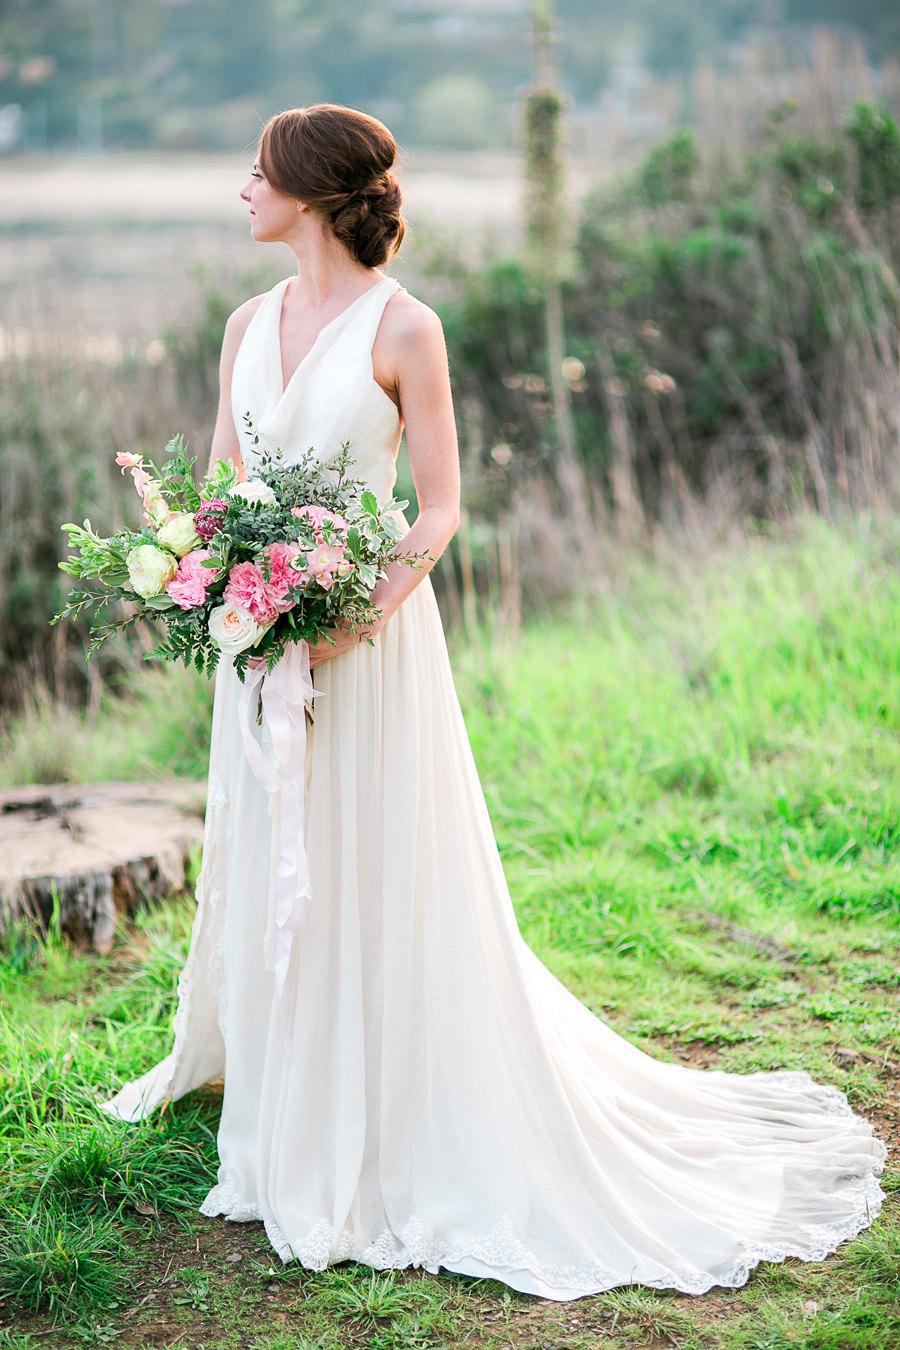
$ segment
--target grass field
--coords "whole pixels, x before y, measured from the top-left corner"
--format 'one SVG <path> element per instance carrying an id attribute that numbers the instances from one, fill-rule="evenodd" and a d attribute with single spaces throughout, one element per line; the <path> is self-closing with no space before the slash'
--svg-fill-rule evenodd
<path id="1" fill-rule="evenodd" d="M 743 1288 L 692 1297 L 631 1286 L 566 1304 L 543 1302 L 491 1281 L 342 1264 L 319 1274 L 274 1258 L 261 1226 L 204 1219 L 196 1209 L 214 1179 L 220 1089 L 211 1084 L 136 1127 L 110 1121 L 94 1104 L 165 1053 L 193 909 L 184 898 L 142 913 L 106 957 L 78 955 L 53 932 L 43 944 L 20 932 L 8 938 L 0 967 L 0 1173 L 0 1347 L 101 1345 L 290 1350 L 346 1346 L 401 1350 L 464 1346 L 477 1350 L 573 1350 L 666 1345 L 727 1350 L 884 1350 L 900 1341 L 897 1296 L 896 1146 L 900 1132 L 891 1100 L 897 1081 L 897 740 L 900 529 L 896 520 L 859 522 L 842 530 L 808 519 L 783 536 L 747 536 L 695 559 L 675 549 L 626 566 L 601 601 L 532 626 L 506 651 L 489 640 L 452 649 L 457 684 L 520 925 L 542 960 L 618 1032 L 660 1058 L 735 1070 L 802 1068 L 844 1090 L 889 1146 L 885 1208 L 875 1224 L 824 1262 L 759 1265 Z M 113 775 L 203 771 L 206 690 L 187 692 L 176 733 L 159 732 L 167 699 L 155 674 L 127 714 L 106 705 L 89 730 L 69 714 L 62 731 L 51 710 L 10 734 L 6 748 L 24 776 L 29 752 L 52 762 L 51 744 L 68 737 L 69 768 Z"/>

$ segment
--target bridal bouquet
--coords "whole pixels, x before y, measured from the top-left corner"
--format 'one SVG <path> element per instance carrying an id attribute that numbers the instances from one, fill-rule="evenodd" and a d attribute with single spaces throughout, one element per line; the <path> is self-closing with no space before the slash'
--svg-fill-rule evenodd
<path id="1" fill-rule="evenodd" d="M 213 472 L 196 485 L 181 434 L 169 441 L 162 467 L 126 451 L 115 456 L 123 474 L 128 470 L 143 504 L 143 528 L 100 537 L 88 521 L 60 526 L 69 536 L 71 556 L 58 567 L 80 581 L 50 624 L 120 601 L 130 602 L 131 612 L 123 618 L 91 625 L 89 657 L 116 632 L 139 619 L 153 618 L 165 624 L 166 636 L 145 659 L 182 660 L 211 676 L 221 654 L 229 655 L 242 682 L 250 656 L 263 656 L 271 672 L 291 642 L 335 641 L 327 631 L 340 622 L 354 632 L 381 616 L 368 595 L 390 561 L 401 561 L 419 569 L 426 554 L 393 555 L 392 549 L 403 532 L 391 512 L 409 504 L 393 499 L 381 505 L 362 481 L 348 478 L 349 442 L 329 462 L 315 462 L 312 446 L 299 463 L 285 466 L 280 449 L 262 456 L 259 476 L 240 482 L 232 460 L 217 460 Z"/>

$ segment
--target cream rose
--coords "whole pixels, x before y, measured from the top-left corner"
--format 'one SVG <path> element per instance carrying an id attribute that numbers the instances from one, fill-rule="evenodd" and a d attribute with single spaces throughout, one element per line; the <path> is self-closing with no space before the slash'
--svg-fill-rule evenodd
<path id="1" fill-rule="evenodd" d="M 169 552 L 150 544 L 137 545 L 127 554 L 126 561 L 132 589 L 143 598 L 147 599 L 162 593 L 169 581 L 173 579 L 178 569 L 177 559 Z"/>
<path id="2" fill-rule="evenodd" d="M 161 546 L 167 548 L 179 558 L 196 549 L 202 547 L 203 541 L 195 530 L 193 514 L 186 512 L 169 512 L 158 532 L 158 541 Z"/>
<path id="3" fill-rule="evenodd" d="M 243 607 L 233 604 L 225 604 L 217 607 L 210 612 L 208 624 L 210 635 L 224 654 L 233 656 L 253 645 L 267 630 L 270 625 L 260 625 L 250 612 Z"/>
<path id="4" fill-rule="evenodd" d="M 273 490 L 260 479 L 251 479 L 235 484 L 229 491 L 229 495 L 240 497 L 249 502 L 261 502 L 267 505 L 277 505 L 277 499 Z"/>

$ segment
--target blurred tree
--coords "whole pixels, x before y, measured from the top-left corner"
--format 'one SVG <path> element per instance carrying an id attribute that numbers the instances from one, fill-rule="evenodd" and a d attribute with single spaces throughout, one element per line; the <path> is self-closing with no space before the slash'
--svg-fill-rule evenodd
<path id="1" fill-rule="evenodd" d="M 562 282 L 573 270 L 574 256 L 570 246 L 571 214 L 565 197 L 562 134 L 563 101 L 560 95 L 551 44 L 558 38 L 553 26 L 552 0 L 532 0 L 535 81 L 525 100 L 526 260 L 543 296 L 547 378 L 549 383 L 558 451 L 556 467 L 558 480 L 576 528 L 578 552 L 587 565 L 596 560 L 596 533 L 589 509 L 589 494 L 578 446 L 564 371 L 566 343 Z"/>
<path id="2" fill-rule="evenodd" d="M 432 82 L 419 91 L 415 101 L 415 122 L 419 144 L 476 149 L 497 142 L 497 130 L 502 130 L 503 120 L 489 85 L 475 76 L 461 74 L 445 76 Z"/>

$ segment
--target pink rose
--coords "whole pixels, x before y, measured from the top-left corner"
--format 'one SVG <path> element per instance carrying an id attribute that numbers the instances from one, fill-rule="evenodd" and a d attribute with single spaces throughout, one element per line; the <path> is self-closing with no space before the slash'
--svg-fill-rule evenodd
<path id="1" fill-rule="evenodd" d="M 323 506 L 308 504 L 291 509 L 291 514 L 302 519 L 307 517 L 317 538 L 321 541 L 322 537 L 322 527 L 325 522 L 329 522 L 336 530 L 345 534 L 349 527 L 349 523 L 342 515 L 331 511 Z"/>
<path id="2" fill-rule="evenodd" d="M 176 576 L 166 585 L 166 592 L 184 610 L 199 606 L 205 602 L 207 588 L 219 574 L 219 570 L 202 567 L 202 561 L 212 556 L 210 549 L 197 549 L 185 555 L 180 561 Z"/>
<path id="3" fill-rule="evenodd" d="M 300 519 L 307 518 L 315 531 L 318 532 L 321 525 L 322 514 L 325 508 L 311 504 L 305 504 L 291 509 L 291 514 Z"/>
<path id="4" fill-rule="evenodd" d="M 342 534 L 346 534 L 350 527 L 350 522 L 340 514 L 327 510 L 323 512 L 322 519 L 331 523 L 336 530 Z"/>
<path id="5" fill-rule="evenodd" d="M 331 589 L 337 575 L 348 570 L 352 564 L 341 547 L 334 545 L 318 544 L 313 549 L 305 550 L 306 568 L 311 576 L 326 590 Z"/>

